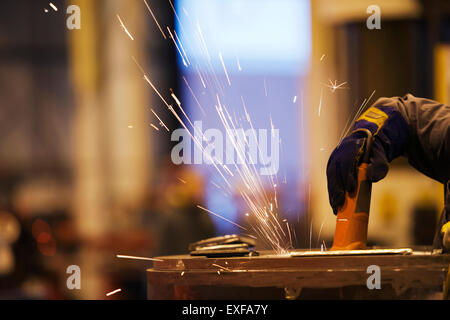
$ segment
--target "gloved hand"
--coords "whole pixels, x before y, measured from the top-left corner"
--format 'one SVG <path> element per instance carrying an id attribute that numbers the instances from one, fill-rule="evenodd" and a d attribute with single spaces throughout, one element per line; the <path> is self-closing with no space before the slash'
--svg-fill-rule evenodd
<path id="1" fill-rule="evenodd" d="M 408 142 L 408 127 L 404 118 L 395 108 L 379 106 L 376 104 L 367 110 L 356 122 L 351 134 L 344 139 L 342 141 L 331 154 L 327 166 L 327 173 L 329 200 L 335 214 L 337 214 L 339 208 L 344 205 L 346 192 L 351 194 L 356 191 L 357 181 L 357 168 L 360 163 L 361 156 L 363 155 L 366 136 L 363 132 L 352 132 L 357 129 L 362 128 L 370 130 L 374 138 L 369 159 L 369 165 L 367 171 L 367 178 L 369 181 L 376 182 L 384 178 L 388 171 L 389 163 L 395 158 L 401 155 L 404 151 Z"/>
<path id="2" fill-rule="evenodd" d="M 442 241 L 443 245 L 443 248 L 445 252 L 450 252 L 450 222 L 448 222 L 442 227 L 441 231 L 443 239 Z"/>

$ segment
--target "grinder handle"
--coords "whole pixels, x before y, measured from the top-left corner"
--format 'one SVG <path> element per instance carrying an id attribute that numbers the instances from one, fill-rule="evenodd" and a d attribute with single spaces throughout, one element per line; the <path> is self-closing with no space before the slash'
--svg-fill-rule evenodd
<path id="1" fill-rule="evenodd" d="M 371 181 L 367 180 L 367 170 L 369 163 L 370 155 L 373 139 L 372 133 L 366 129 L 358 129 L 352 132 L 362 131 L 368 136 L 365 142 L 365 150 L 361 160 L 362 163 L 358 166 L 357 173 L 357 186 L 355 194 L 350 195 L 347 191 L 344 206 L 338 210 L 336 227 L 332 250 L 347 250 L 366 249 L 368 221 L 369 215 L 371 192 L 372 185 Z"/>

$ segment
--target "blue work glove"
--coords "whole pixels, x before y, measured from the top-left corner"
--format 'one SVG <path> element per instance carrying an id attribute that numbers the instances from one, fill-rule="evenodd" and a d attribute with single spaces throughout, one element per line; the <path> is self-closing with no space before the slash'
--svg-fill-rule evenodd
<path id="1" fill-rule="evenodd" d="M 388 172 L 389 164 L 393 159 L 403 154 L 406 149 L 408 141 L 408 127 L 407 123 L 401 114 L 395 108 L 379 106 L 376 104 L 367 110 L 356 122 L 350 135 L 345 138 L 341 142 L 332 153 L 327 164 L 327 176 L 329 200 L 335 214 L 337 214 L 339 208 L 343 206 L 345 201 L 345 193 L 353 194 L 356 190 L 357 184 L 357 168 L 364 153 L 365 140 L 367 139 L 367 135 L 360 131 L 352 132 L 357 129 L 364 128 L 370 130 L 374 138 L 369 159 L 369 165 L 367 171 L 367 178 L 369 181 L 376 182 L 384 178 Z"/>

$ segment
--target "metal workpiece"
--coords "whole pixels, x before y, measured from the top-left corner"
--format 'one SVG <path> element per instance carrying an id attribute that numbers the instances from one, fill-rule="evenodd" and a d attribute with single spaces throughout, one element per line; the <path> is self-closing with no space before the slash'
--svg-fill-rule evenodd
<path id="1" fill-rule="evenodd" d="M 355 292 L 363 292 L 365 297 L 378 299 L 403 298 L 411 288 L 422 298 L 421 293 L 436 292 L 442 296 L 442 287 L 445 281 L 450 261 L 450 254 L 433 254 L 427 251 L 411 251 L 403 249 L 394 249 L 398 252 L 372 254 L 332 255 L 307 255 L 307 251 L 297 250 L 285 255 L 277 255 L 269 251 L 262 251 L 259 256 L 250 257 L 208 258 L 185 255 L 157 257 L 163 261 L 155 261 L 153 267 L 147 270 L 148 298 L 153 299 L 234 299 L 238 298 L 249 299 L 266 298 L 271 299 L 298 298 L 293 292 L 307 294 L 304 289 L 332 289 L 353 288 Z M 368 269 L 371 265 L 379 267 L 380 272 L 381 290 L 371 290 L 366 287 L 369 276 Z"/>

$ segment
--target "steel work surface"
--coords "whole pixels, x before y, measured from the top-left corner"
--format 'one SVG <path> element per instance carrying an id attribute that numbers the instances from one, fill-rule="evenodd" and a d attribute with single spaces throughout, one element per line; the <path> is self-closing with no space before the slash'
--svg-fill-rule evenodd
<path id="1" fill-rule="evenodd" d="M 219 298 L 249 298 L 242 292 L 245 287 L 253 298 L 252 292 L 264 292 L 254 288 L 276 288 L 295 292 L 305 288 L 323 288 L 364 287 L 367 292 L 366 281 L 371 274 L 367 274 L 367 268 L 372 265 L 380 266 L 382 288 L 392 288 L 393 295 L 399 297 L 409 289 L 414 288 L 421 290 L 432 289 L 441 290 L 446 277 L 450 262 L 450 254 L 432 255 L 428 252 L 415 251 L 409 255 L 368 255 L 346 256 L 312 256 L 296 257 L 275 255 L 271 252 L 261 252 L 260 256 L 248 257 L 215 258 L 197 257 L 186 255 L 157 257 L 163 261 L 154 261 L 153 267 L 147 270 L 148 299 L 190 299 Z M 266 298 L 283 298 L 284 295 L 267 293 Z M 369 290 L 376 291 L 382 298 L 383 290 Z M 217 296 L 218 287 L 223 294 Z M 241 288 L 238 290 L 230 290 L 233 288 Z M 232 296 L 227 297 L 226 291 Z M 236 295 L 241 290 L 241 295 Z"/>

